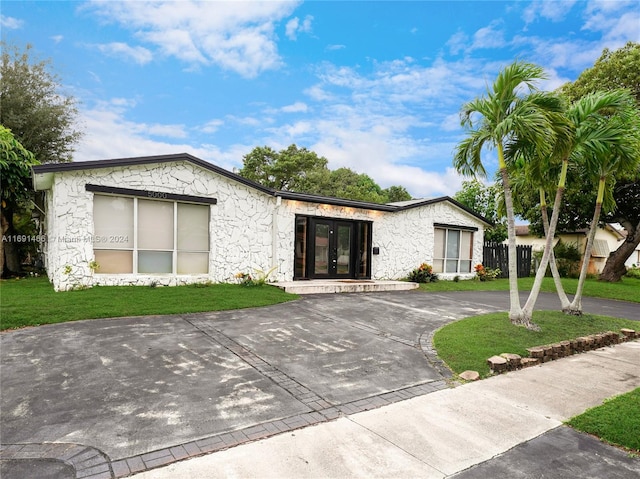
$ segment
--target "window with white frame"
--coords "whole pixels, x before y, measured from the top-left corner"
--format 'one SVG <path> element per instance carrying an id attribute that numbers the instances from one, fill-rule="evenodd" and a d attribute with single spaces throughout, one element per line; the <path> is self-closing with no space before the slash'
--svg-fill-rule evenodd
<path id="1" fill-rule="evenodd" d="M 179 202 L 94 194 L 94 248 L 95 260 L 99 266 L 96 272 L 104 274 L 208 274 L 209 246 L 209 205 L 193 204 Z"/>
<path id="2" fill-rule="evenodd" d="M 434 248 L 433 271 L 439 273 L 470 273 L 472 265 L 473 241 L 473 231 L 464 230 L 453 227 L 434 227 L 435 237 Z"/>

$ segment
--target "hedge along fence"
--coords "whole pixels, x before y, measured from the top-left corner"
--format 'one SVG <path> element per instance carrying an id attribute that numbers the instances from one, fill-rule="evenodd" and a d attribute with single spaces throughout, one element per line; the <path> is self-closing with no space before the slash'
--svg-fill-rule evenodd
<path id="1" fill-rule="evenodd" d="M 561 342 L 550 345 L 528 348 L 529 357 L 522 358 L 520 355 L 509 353 L 503 353 L 497 356 L 486 359 L 492 373 L 497 374 L 536 365 L 582 352 L 584 352 L 640 338 L 640 331 L 637 331 L 625 328 L 619 333 L 610 331 Z"/>
<path id="2" fill-rule="evenodd" d="M 508 246 L 503 244 L 489 242 L 485 242 L 483 248 L 483 264 L 485 268 L 498 269 L 501 271 L 500 277 L 504 278 L 508 277 L 509 266 L 508 261 Z M 531 273 L 532 257 L 532 246 L 528 245 L 519 245 L 516 247 L 517 257 L 517 277 L 529 277 Z"/>

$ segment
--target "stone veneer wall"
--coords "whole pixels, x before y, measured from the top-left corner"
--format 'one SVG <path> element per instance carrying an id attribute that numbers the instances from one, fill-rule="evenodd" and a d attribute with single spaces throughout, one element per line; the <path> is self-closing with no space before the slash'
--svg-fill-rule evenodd
<path id="1" fill-rule="evenodd" d="M 305 215 L 368 221 L 372 221 L 372 246 L 380 248 L 380 255 L 372 255 L 372 279 L 378 280 L 403 278 L 423 262 L 433 263 L 434 223 L 440 223 L 456 226 L 470 225 L 480 228 L 474 236 L 472 264 L 482 263 L 483 232 L 483 224 L 476 218 L 448 202 L 441 202 L 398 212 L 388 212 L 327 205 L 320 205 L 288 200 L 284 200 L 278 208 L 277 221 L 277 245 L 279 253 L 279 270 L 284 280 L 292 280 L 294 266 L 293 262 L 295 215 Z M 438 273 L 442 279 L 452 279 L 457 273 Z M 475 276 L 474 272 L 467 274 L 458 274 L 462 278 L 471 278 Z"/>
<path id="2" fill-rule="evenodd" d="M 286 200 L 269 195 L 228 178 L 187 162 L 174 162 L 56 173 L 51 188 L 47 193 L 47 227 L 46 264 L 48 275 L 57 291 L 96 285 L 175 285 L 206 281 L 230 282 L 238 272 L 253 272 L 253 268 L 267 270 L 277 267 L 270 279 L 281 281 L 293 280 L 294 263 L 295 214 L 372 221 L 372 246 L 380 247 L 380 255 L 372 255 L 372 279 L 396 279 L 404 277 L 421 263 L 433 261 L 434 222 L 455 225 L 474 225 L 480 229 L 474 236 L 473 265 L 482 261 L 483 224 L 470 214 L 445 201 L 395 213 Z M 93 231 L 93 193 L 85 190 L 86 183 L 106 186 L 218 198 L 217 205 L 210 205 L 210 254 L 208 275 L 130 275 L 96 274 L 89 265 L 94 259 L 92 239 Z M 440 274 L 444 279 L 453 278 L 457 274 Z M 461 274 L 462 279 L 472 275 Z"/>
<path id="3" fill-rule="evenodd" d="M 374 231 L 374 245 L 379 245 L 381 249 L 381 267 L 378 271 L 380 278 L 395 278 L 404 277 L 423 262 L 433 264 L 434 248 L 434 222 L 454 226 L 473 226 L 478 227 L 478 231 L 474 233 L 474 239 L 472 259 L 472 265 L 482 262 L 482 253 L 484 233 L 483 224 L 477 219 L 463 210 L 448 202 L 440 202 L 386 215 L 380 223 L 378 234 Z M 453 279 L 456 275 L 463 279 L 469 279 L 475 276 L 474 272 L 468 274 L 446 273 L 437 273 L 441 279 Z"/>
<path id="4" fill-rule="evenodd" d="M 172 162 L 124 167 L 74 171 L 55 174 L 51 190 L 47 191 L 48 219 L 47 270 L 56 291 L 95 285 L 176 285 L 208 280 L 215 282 L 229 282 L 239 271 L 251 271 L 251 267 L 271 264 L 272 242 L 272 213 L 276 199 L 259 191 L 186 162 Z M 87 183 L 106 186 L 137 189 L 217 198 L 219 204 L 210 206 L 210 244 L 209 275 L 118 275 L 96 274 L 88 267 L 94 258 L 91 238 L 93 234 L 93 193 L 84 190 Z"/>

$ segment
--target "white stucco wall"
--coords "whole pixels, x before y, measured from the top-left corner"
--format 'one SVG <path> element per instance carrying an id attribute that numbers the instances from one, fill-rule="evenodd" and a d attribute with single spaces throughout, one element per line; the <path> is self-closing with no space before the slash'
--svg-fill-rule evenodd
<path id="1" fill-rule="evenodd" d="M 186 162 L 176 162 L 55 173 L 52 188 L 47 192 L 48 222 L 47 268 L 56 291 L 95 285 L 177 285 L 207 280 L 215 282 L 229 282 L 239 271 L 249 272 L 254 265 L 270 265 L 272 252 L 271 213 L 276 199 L 257 190 Z M 217 198 L 219 204 L 210 206 L 210 244 L 209 275 L 111 275 L 94 273 L 89 266 L 94 259 L 92 239 L 93 231 L 93 193 L 85 190 L 87 184 Z"/>
<path id="2" fill-rule="evenodd" d="M 381 247 L 378 259 L 374 255 L 375 279 L 392 279 L 406 277 L 408 273 L 424 262 L 433 264 L 434 246 L 434 222 L 454 226 L 468 226 L 477 227 L 478 231 L 474 233 L 472 265 L 482 262 L 482 252 L 484 233 L 484 224 L 476 218 L 463 210 L 448 202 L 441 202 L 384 215 L 378 225 L 374 227 L 373 245 Z M 437 273 L 441 279 L 452 279 L 456 276 L 465 279 L 475 277 L 474 272 L 468 274 L 446 273 Z"/>
<path id="3" fill-rule="evenodd" d="M 401 279 L 424 262 L 433 263 L 434 222 L 455 226 L 471 226 L 479 228 L 474 235 L 473 264 L 481 263 L 484 224 L 472 215 L 448 202 L 441 202 L 396 212 L 389 212 L 288 200 L 273 196 L 186 161 L 78 170 L 54 173 L 52 185 L 47 192 L 47 230 L 46 265 L 49 276 L 57 291 L 96 285 L 175 285 L 206 281 L 219 282 L 232 282 L 239 271 L 253 273 L 254 267 L 265 271 L 277 267 L 269 279 L 279 281 L 291 281 L 294 275 L 295 216 L 300 215 L 372 221 L 372 247 L 380 247 L 380 254 L 372 256 L 372 279 Z M 205 197 L 217 199 L 217 205 L 210 205 L 210 250 L 208 275 L 162 275 L 102 274 L 94 272 L 89 266 L 94 259 L 93 244 L 93 193 L 85 190 L 85 184 Z M 452 278 L 457 274 L 439 274 L 443 279 Z"/>

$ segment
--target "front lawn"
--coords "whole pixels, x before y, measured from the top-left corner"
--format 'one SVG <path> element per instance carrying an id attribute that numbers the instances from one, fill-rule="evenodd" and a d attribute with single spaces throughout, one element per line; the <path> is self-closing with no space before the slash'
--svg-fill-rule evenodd
<path id="1" fill-rule="evenodd" d="M 587 296 L 621 300 L 633 302 L 640 302 L 640 279 L 630 278 L 625 277 L 622 281 L 615 283 L 602 282 L 595 279 L 586 279 L 583 295 Z M 451 281 L 440 281 L 419 285 L 422 291 L 436 292 L 445 291 L 509 291 L 508 278 L 489 281 L 466 280 L 457 282 Z M 575 295 L 578 279 L 563 278 L 562 281 L 566 294 Z M 519 291 L 530 291 L 534 281 L 533 277 L 518 279 Z M 552 278 L 544 278 L 541 291 L 555 293 L 556 289 Z"/>
<path id="2" fill-rule="evenodd" d="M 0 330 L 22 327 L 96 318 L 189 313 L 246 308 L 269 305 L 292 300 L 299 297 L 272 286 L 258 286 L 250 287 L 228 284 L 196 285 L 169 287 L 142 287 L 138 286 L 106 287 L 95 287 L 89 289 L 65 292 L 55 292 L 46 277 L 38 278 L 0 280 Z"/>
<path id="3" fill-rule="evenodd" d="M 601 405 L 588 410 L 584 413 L 569 420 L 567 424 L 581 431 L 598 436 L 602 440 L 610 444 L 622 447 L 635 454 L 640 454 L 640 387 L 630 392 L 607 400 Z"/>
<path id="4" fill-rule="evenodd" d="M 566 315 L 559 311 L 536 311 L 535 323 L 540 327 L 540 331 L 533 331 L 514 325 L 510 322 L 506 313 L 493 313 L 467 318 L 447 325 L 437 331 L 434 337 L 434 345 L 440 358 L 457 374 L 467 370 L 477 370 L 483 377 L 489 374 L 489 368 L 486 362 L 489 357 L 503 353 L 513 353 L 527 357 L 527 348 L 573 339 L 586 335 L 609 331 L 618 331 L 622 328 L 638 329 L 640 325 L 637 321 L 587 314 L 579 317 Z"/>

